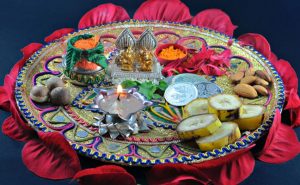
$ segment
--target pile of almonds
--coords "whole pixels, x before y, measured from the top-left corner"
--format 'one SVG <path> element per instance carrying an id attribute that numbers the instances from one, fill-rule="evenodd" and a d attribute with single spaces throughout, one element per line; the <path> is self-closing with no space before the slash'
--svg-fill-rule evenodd
<path id="1" fill-rule="evenodd" d="M 260 70 L 256 70 L 255 71 L 253 67 L 245 71 L 238 71 L 237 73 L 233 74 L 230 76 L 230 80 L 235 84 L 236 84 L 233 90 L 238 95 L 242 97 L 249 98 L 256 98 L 259 94 L 265 96 L 269 95 L 268 94 L 268 89 L 272 84 L 272 79 L 266 71 Z"/>

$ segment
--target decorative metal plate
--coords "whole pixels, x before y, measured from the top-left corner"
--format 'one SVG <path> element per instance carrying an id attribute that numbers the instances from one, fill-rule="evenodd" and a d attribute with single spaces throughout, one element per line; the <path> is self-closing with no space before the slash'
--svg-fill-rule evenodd
<path id="1" fill-rule="evenodd" d="M 82 87 L 76 86 L 71 83 L 65 85 L 71 89 L 73 101 L 72 105 L 63 107 L 56 107 L 49 105 L 43 106 L 33 103 L 29 97 L 29 93 L 32 87 L 36 84 L 43 84 L 45 80 L 52 76 L 61 76 L 63 70 L 61 62 L 66 46 L 66 40 L 77 35 L 87 33 L 100 35 L 105 48 L 105 56 L 111 58 L 115 49 L 114 43 L 116 38 L 124 28 L 129 28 L 138 37 L 137 33 L 141 33 L 147 28 L 152 29 L 159 43 L 175 43 L 179 41 L 187 47 L 199 49 L 202 41 L 210 47 L 219 50 L 223 50 L 227 43 L 231 38 L 223 34 L 204 28 L 181 24 L 160 22 L 138 21 L 132 20 L 121 23 L 114 23 L 77 31 L 45 46 L 30 57 L 18 75 L 15 91 L 16 100 L 21 113 L 32 127 L 39 131 L 48 132 L 58 132 L 62 133 L 74 149 L 80 153 L 90 157 L 108 162 L 117 163 L 125 165 L 148 166 L 161 163 L 196 163 L 226 155 L 240 149 L 245 147 L 259 139 L 262 135 L 266 133 L 271 125 L 274 115 L 274 110 L 277 108 L 281 110 L 284 103 L 284 89 L 282 81 L 278 73 L 267 59 L 261 54 L 251 47 L 244 47 L 239 45 L 237 41 L 233 39 L 232 52 L 234 56 L 231 59 L 231 70 L 235 70 L 252 66 L 256 69 L 264 69 L 272 76 L 274 83 L 271 89 L 271 96 L 267 97 L 262 97 L 252 100 L 244 99 L 244 103 L 263 104 L 267 104 L 267 115 L 263 123 L 259 128 L 252 132 L 246 132 L 243 137 L 236 142 L 223 148 L 207 152 L 201 152 L 197 147 L 190 143 L 180 141 L 176 133 L 176 124 L 160 118 L 149 112 L 147 114 L 153 121 L 154 128 L 148 133 L 142 133 L 131 136 L 126 139 L 119 139 L 113 140 L 108 137 L 99 136 L 97 128 L 93 127 L 94 117 L 98 116 L 98 112 L 87 109 L 87 107 L 95 96 L 94 87 Z M 218 77 L 213 77 L 205 76 L 207 80 L 214 83 L 222 89 L 224 93 L 232 93 L 232 86 L 229 80 L 226 76 Z M 96 86 L 109 86 L 104 83 Z M 159 109 L 163 110 L 163 106 Z"/>

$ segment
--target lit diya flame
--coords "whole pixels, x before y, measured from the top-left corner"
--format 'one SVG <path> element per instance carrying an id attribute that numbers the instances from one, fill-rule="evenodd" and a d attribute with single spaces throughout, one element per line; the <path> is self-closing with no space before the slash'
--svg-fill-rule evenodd
<path id="1" fill-rule="evenodd" d="M 123 91 L 123 89 L 121 85 L 119 84 L 117 87 L 117 93 L 118 97 L 117 100 L 120 101 L 120 97 Z"/>
<path id="2" fill-rule="evenodd" d="M 123 92 L 123 89 L 121 85 L 119 84 L 117 87 L 117 93 L 120 94 Z"/>

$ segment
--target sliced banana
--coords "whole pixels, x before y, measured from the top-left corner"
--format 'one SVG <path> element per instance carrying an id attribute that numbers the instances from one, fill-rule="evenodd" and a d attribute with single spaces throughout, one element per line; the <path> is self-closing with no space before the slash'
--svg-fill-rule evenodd
<path id="1" fill-rule="evenodd" d="M 200 98 L 196 99 L 189 103 L 184 107 L 184 109 L 186 116 L 187 117 L 200 114 L 204 114 L 208 113 L 208 100 L 203 98 Z"/>
<path id="2" fill-rule="evenodd" d="M 213 96 L 208 99 L 208 112 L 217 115 L 221 121 L 229 121 L 237 118 L 239 113 L 239 108 L 240 108 L 242 104 L 238 96 L 234 95 L 226 94 L 219 94 L 214 96 Z"/>
<path id="3" fill-rule="evenodd" d="M 216 131 L 222 124 L 218 118 L 215 114 L 200 114 L 202 115 L 197 115 L 189 117 L 181 121 L 181 122 L 177 127 L 177 132 L 180 138 L 183 139 L 188 139 L 206 136 L 210 135 Z"/>
<path id="4" fill-rule="evenodd" d="M 260 105 L 242 105 L 239 112 L 239 119 L 235 120 L 238 124 L 240 129 L 243 130 L 254 130 L 259 127 L 263 120 L 265 111 L 265 107 Z"/>
<path id="5" fill-rule="evenodd" d="M 223 122 L 221 127 L 215 132 L 212 135 L 200 138 L 196 140 L 196 142 L 201 150 L 204 151 L 210 151 L 214 149 L 218 149 L 223 147 L 229 144 L 234 143 L 237 139 L 241 137 L 241 133 L 237 124 L 233 122 Z"/>

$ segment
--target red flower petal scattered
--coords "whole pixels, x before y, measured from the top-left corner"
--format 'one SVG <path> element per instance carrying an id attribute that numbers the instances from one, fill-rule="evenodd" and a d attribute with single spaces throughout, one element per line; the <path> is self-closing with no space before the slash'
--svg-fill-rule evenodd
<path id="1" fill-rule="evenodd" d="M 220 76 L 225 74 L 227 69 L 230 65 L 231 50 L 229 49 L 224 50 L 222 53 L 217 53 L 215 50 L 211 49 L 207 49 L 203 44 L 201 51 L 197 53 L 191 58 L 186 62 L 181 63 L 180 61 L 174 61 L 169 63 L 163 68 L 162 73 L 163 75 L 168 76 L 172 76 L 173 74 L 186 72 L 191 73 Z"/>
<path id="2" fill-rule="evenodd" d="M 48 43 L 58 39 L 65 35 L 67 35 L 67 34 L 72 32 L 75 30 L 72 28 L 64 28 L 56 30 L 44 39 L 44 41 Z"/>
<path id="3" fill-rule="evenodd" d="M 295 132 L 290 126 L 286 125 L 281 122 L 281 115 L 279 110 L 276 110 L 276 114 L 274 118 L 273 124 L 270 130 L 264 147 L 262 151 L 258 154 L 258 159 L 265 162 L 277 164 L 278 163 L 282 163 L 292 159 L 300 153 L 300 143 Z"/>
<path id="4" fill-rule="evenodd" d="M 22 151 L 22 158 L 24 163 L 27 168 L 35 174 L 41 177 L 49 179 L 64 179 L 73 177 L 80 169 L 80 163 L 76 152 L 72 149 L 70 145 L 61 134 L 57 132 L 45 133 L 39 132 L 38 134 L 39 138 L 28 141 L 25 145 Z"/>
<path id="5" fill-rule="evenodd" d="M 239 40 L 241 45 L 248 45 L 252 46 L 261 53 L 268 59 L 270 59 L 272 55 L 271 48 L 269 43 L 265 37 L 259 34 L 255 33 L 247 33 L 242 35 L 237 39 Z"/>
<path id="6" fill-rule="evenodd" d="M 163 0 L 165 1 L 157 0 L 149 0 L 145 2 L 141 4 L 141 5 L 136 11 L 133 18 L 137 20 L 158 20 L 162 21 L 181 22 L 188 22 L 190 21 L 192 17 L 190 13 L 189 8 L 183 3 L 179 0 Z"/>
<path id="7" fill-rule="evenodd" d="M 102 4 L 94 8 L 89 11 L 84 15 L 82 17 L 79 22 L 78 28 L 81 29 L 85 28 L 99 25 L 117 21 L 122 21 L 129 20 L 130 18 L 128 14 L 124 8 L 120 6 L 117 6 L 111 3 L 106 3 L 108 4 Z"/>
<path id="8" fill-rule="evenodd" d="M 123 168 L 115 165 L 105 165 L 96 168 L 92 168 L 79 171 L 73 178 L 78 180 L 80 185 L 97 185 L 101 184 L 118 185 L 120 184 L 125 185 L 136 185 L 136 182 L 134 177 L 130 174 Z"/>
<path id="9" fill-rule="evenodd" d="M 208 9 L 200 12 L 192 19 L 191 24 L 195 25 L 212 29 L 222 33 L 224 33 L 230 36 L 233 36 L 233 33 L 237 26 L 233 25 L 230 18 L 226 13 L 221 10 L 217 9 Z"/>
<path id="10" fill-rule="evenodd" d="M 169 185 L 192 184 L 209 184 L 210 181 L 202 171 L 191 165 L 183 164 L 178 164 L 168 163 L 166 164 L 162 164 L 156 165 L 151 169 L 147 175 L 148 184 L 151 185 Z"/>

